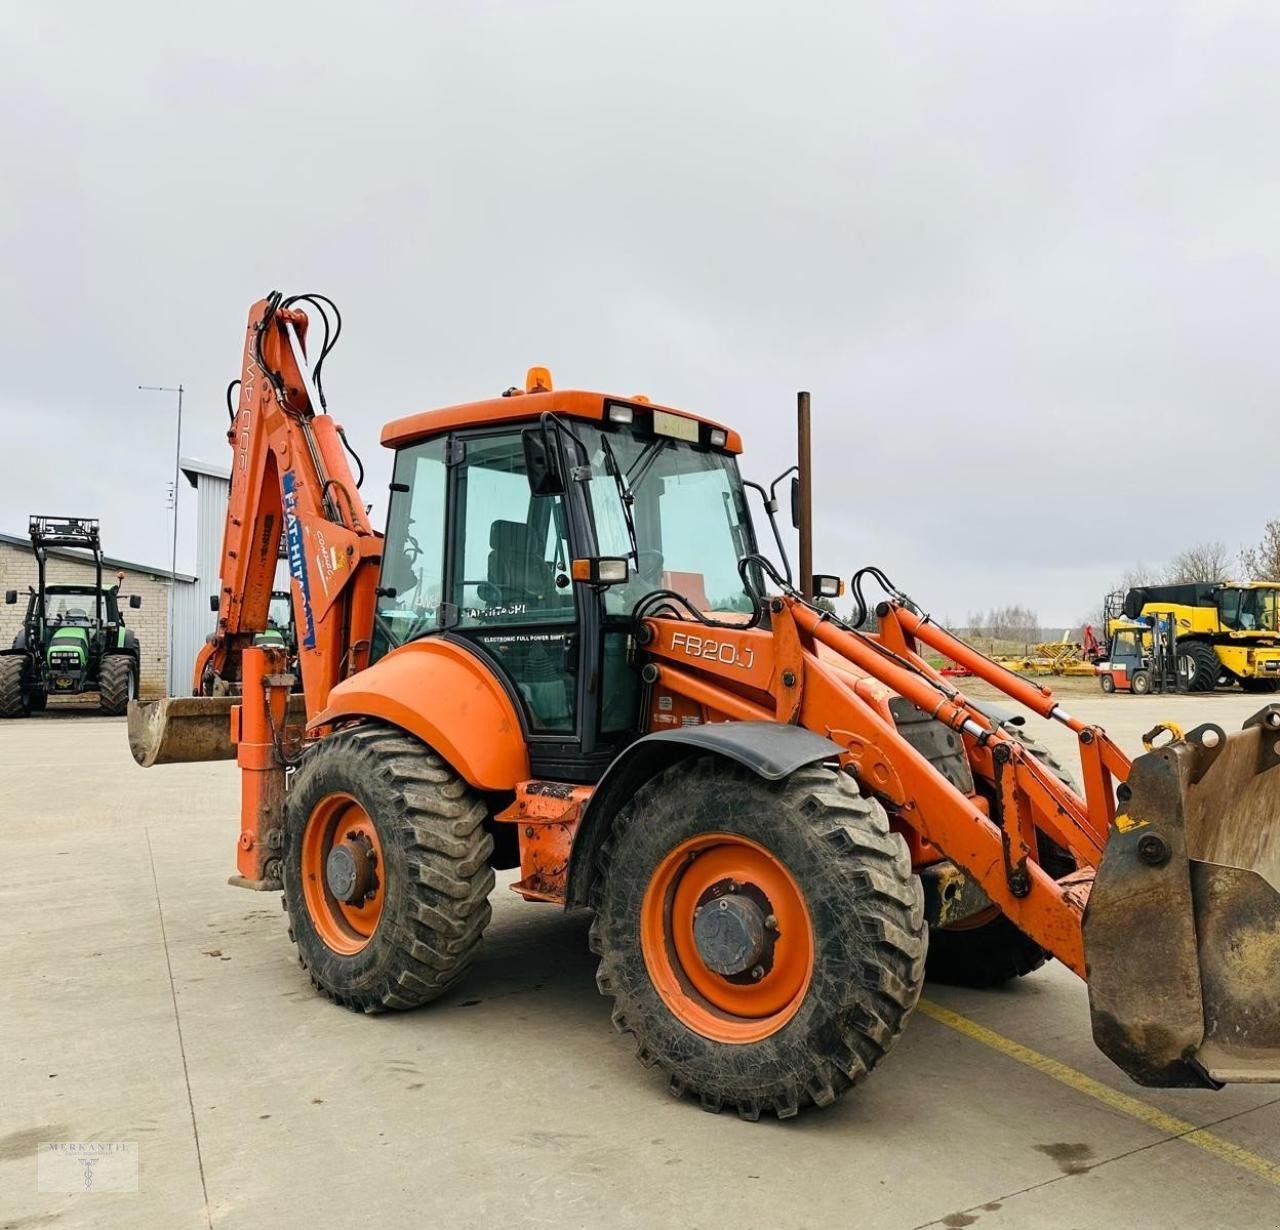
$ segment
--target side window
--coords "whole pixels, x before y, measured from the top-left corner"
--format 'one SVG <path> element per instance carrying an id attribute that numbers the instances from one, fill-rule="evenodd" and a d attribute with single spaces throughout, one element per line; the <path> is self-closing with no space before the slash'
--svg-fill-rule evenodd
<path id="1" fill-rule="evenodd" d="M 466 440 L 466 459 L 458 466 L 457 489 L 460 514 L 456 529 L 452 602 L 458 607 L 458 628 L 484 628 L 515 623 L 573 622 L 575 615 L 573 589 L 569 582 L 570 564 L 567 521 L 561 497 L 531 496 L 526 475 L 520 433 Z"/>
<path id="2" fill-rule="evenodd" d="M 401 450 L 396 457 L 380 580 L 384 596 L 379 597 L 372 655 L 375 660 L 390 649 L 439 626 L 439 607 L 442 593 L 446 479 L 447 471 L 444 461 L 445 440 L 441 438 Z"/>

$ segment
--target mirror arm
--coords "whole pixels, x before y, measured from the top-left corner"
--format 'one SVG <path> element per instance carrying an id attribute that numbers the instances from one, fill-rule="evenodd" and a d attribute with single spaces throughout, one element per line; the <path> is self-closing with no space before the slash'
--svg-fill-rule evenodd
<path id="1" fill-rule="evenodd" d="M 771 491 L 767 493 L 762 485 L 745 479 L 744 486 L 759 492 L 770 523 L 788 585 L 793 585 L 793 574 L 787 553 L 785 549 L 776 516 L 777 502 Z M 773 488 L 787 475 L 784 474 L 774 481 Z"/>

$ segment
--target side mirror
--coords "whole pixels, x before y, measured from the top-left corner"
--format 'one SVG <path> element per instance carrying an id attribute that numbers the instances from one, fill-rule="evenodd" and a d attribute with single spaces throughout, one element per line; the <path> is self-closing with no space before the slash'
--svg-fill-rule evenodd
<path id="1" fill-rule="evenodd" d="M 557 459 L 542 428 L 530 428 L 522 431 L 522 440 L 526 473 L 531 494 L 535 496 L 548 496 L 562 494 L 564 490 L 563 480 L 556 463 Z"/>
<path id="2" fill-rule="evenodd" d="M 628 560 L 624 557 L 591 557 L 573 560 L 571 566 L 571 575 L 573 580 L 583 582 L 599 587 L 605 587 L 626 582 L 629 575 Z"/>
<path id="3" fill-rule="evenodd" d="M 800 512 L 800 479 L 796 476 L 791 479 L 790 498 L 792 523 L 794 528 L 799 529 L 801 521 Z"/>
<path id="4" fill-rule="evenodd" d="M 139 609 L 142 605 L 142 599 L 141 595 L 135 594 L 129 595 L 129 607 L 132 609 Z"/>
<path id="5" fill-rule="evenodd" d="M 17 603 L 18 595 L 16 590 L 9 590 L 5 592 L 5 601 L 6 605 L 13 605 Z"/>

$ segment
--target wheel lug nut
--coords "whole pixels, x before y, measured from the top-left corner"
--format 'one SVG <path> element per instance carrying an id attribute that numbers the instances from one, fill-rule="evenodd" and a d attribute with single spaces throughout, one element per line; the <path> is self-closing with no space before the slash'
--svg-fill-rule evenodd
<path id="1" fill-rule="evenodd" d="M 751 971 L 751 975 L 752 979 L 758 981 L 763 977 L 764 971 L 762 966 L 756 965 Z"/>
<path id="2" fill-rule="evenodd" d="M 718 904 L 718 908 L 722 911 L 726 911 L 729 907 L 729 903 L 727 899 L 721 898 Z"/>

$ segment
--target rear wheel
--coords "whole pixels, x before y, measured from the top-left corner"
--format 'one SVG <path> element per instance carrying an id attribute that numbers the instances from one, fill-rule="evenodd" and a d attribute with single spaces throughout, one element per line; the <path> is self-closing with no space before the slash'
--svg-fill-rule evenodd
<path id="1" fill-rule="evenodd" d="M 0 718 L 13 718 L 26 716 L 30 710 L 30 700 L 28 684 L 28 660 L 24 655 L 0 655 Z"/>
<path id="2" fill-rule="evenodd" d="M 488 897 L 495 880 L 489 861 L 494 842 L 483 826 L 487 806 L 442 758 L 414 738 L 386 726 L 370 725 L 335 733 L 311 749 L 294 777 L 287 800 L 283 870 L 284 901 L 300 961 L 316 987 L 337 1003 L 362 1012 L 411 1009 L 440 996 L 465 973 L 476 953 L 491 912 Z"/>
<path id="3" fill-rule="evenodd" d="M 1280 689 L 1280 680 L 1263 678 L 1241 678 L 1240 683 L 1243 691 L 1250 693 L 1273 693 Z"/>
<path id="4" fill-rule="evenodd" d="M 132 658 L 124 654 L 111 654 L 102 659 L 99 677 L 99 700 L 101 711 L 107 715 L 118 716 L 127 712 L 129 700 L 136 698 L 136 676 Z"/>
<path id="5" fill-rule="evenodd" d="M 1188 692 L 1206 692 L 1214 689 L 1222 669 L 1217 655 L 1210 645 L 1194 641 L 1180 646 L 1177 651 L 1177 669 L 1181 686 Z"/>
<path id="6" fill-rule="evenodd" d="M 807 1104 L 826 1105 L 869 1073 L 894 1044 L 919 996 L 927 941 L 921 885 L 912 873 L 907 848 L 876 801 L 863 798 L 851 778 L 820 767 L 802 769 L 780 782 L 767 782 L 745 769 L 711 757 L 681 761 L 645 785 L 617 818 L 604 847 L 593 892 L 592 948 L 601 958 L 596 978 L 601 992 L 614 999 L 613 1023 L 634 1036 L 640 1061 L 660 1067 L 674 1096 L 691 1093 L 710 1111 L 729 1105 L 749 1120 L 768 1110 L 787 1118 Z"/>
<path id="7" fill-rule="evenodd" d="M 1115 685 L 1114 678 L 1110 673 L 1100 675 L 1100 682 L 1101 690 L 1105 693 L 1115 693 Z"/>
<path id="8" fill-rule="evenodd" d="M 1033 972 L 1045 964 L 1050 954 L 1013 924 L 993 905 L 988 911 L 953 927 L 933 929 L 930 934 L 927 975 L 933 981 L 976 988 L 988 988 L 1000 985 Z M 1006 724 L 1001 728 L 1020 741 L 1030 754 L 1072 790 L 1076 789 L 1073 779 L 1049 751 L 1020 728 Z M 1058 878 L 1075 870 L 1075 862 L 1067 852 L 1041 833 L 1038 837 L 1038 855 L 1040 864 L 1049 875 Z"/>

